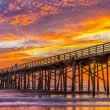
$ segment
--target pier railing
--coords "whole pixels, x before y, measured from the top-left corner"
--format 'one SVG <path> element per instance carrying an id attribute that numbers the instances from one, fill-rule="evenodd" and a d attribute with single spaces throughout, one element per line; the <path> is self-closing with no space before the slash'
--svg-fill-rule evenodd
<path id="1" fill-rule="evenodd" d="M 22 70 L 28 68 L 33 68 L 39 66 L 41 66 L 54 63 L 57 62 L 64 61 L 72 58 L 79 59 L 86 57 L 89 57 L 105 53 L 110 52 L 110 42 L 108 43 L 102 44 L 94 46 L 89 47 L 74 51 L 58 55 L 49 57 L 47 58 L 42 59 L 34 61 L 29 62 L 22 64 L 21 64 L 17 66 L 17 70 Z M 15 67 L 14 66 L 12 67 L 5 68 L 0 70 L 0 73 L 4 73 L 8 72 L 15 71 Z"/>

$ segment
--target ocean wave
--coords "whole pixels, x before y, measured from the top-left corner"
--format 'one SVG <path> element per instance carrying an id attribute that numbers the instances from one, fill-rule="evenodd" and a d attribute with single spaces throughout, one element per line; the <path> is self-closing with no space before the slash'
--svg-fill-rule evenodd
<path id="1" fill-rule="evenodd" d="M 13 102 L 9 103 L 0 103 L 0 108 L 3 107 L 19 107 L 23 106 L 21 107 L 25 106 L 30 107 L 28 106 L 32 107 L 36 106 L 41 107 L 110 107 L 110 104 L 106 103 L 105 104 L 103 103 L 104 104 L 96 103 L 98 104 L 92 103 L 84 103 L 86 104 L 82 103 L 69 103 L 71 104 L 65 103 L 49 103 L 51 102 L 46 103 L 42 103 L 38 102 L 40 103 L 37 103 L 33 102 L 35 103 L 23 102 L 18 102 L 14 103 L 16 102 L 12 103 Z"/>
<path id="2" fill-rule="evenodd" d="M 110 102 L 110 98 L 0 98 L 0 102 Z"/>

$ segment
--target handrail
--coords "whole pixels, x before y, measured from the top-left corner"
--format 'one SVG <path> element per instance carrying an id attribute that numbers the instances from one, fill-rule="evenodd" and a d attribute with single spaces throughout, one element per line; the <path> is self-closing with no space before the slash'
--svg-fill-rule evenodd
<path id="1" fill-rule="evenodd" d="M 73 57 L 76 59 L 78 58 L 82 58 L 86 56 L 96 55 L 100 53 L 104 53 L 105 52 L 110 51 L 110 42 L 108 43 L 106 43 L 93 46 L 89 47 L 88 47 L 74 51 L 66 53 L 53 56 L 42 59 L 29 62 L 18 65 L 18 70 L 21 70 L 28 67 L 29 68 L 35 67 L 37 66 L 41 66 L 47 64 L 54 63 L 58 61 L 68 60 L 69 59 Z M 0 69 L 0 73 L 8 72 L 12 71 L 16 71 L 13 69 L 16 67 L 12 66 L 14 67 L 3 68 L 5 69 Z"/>

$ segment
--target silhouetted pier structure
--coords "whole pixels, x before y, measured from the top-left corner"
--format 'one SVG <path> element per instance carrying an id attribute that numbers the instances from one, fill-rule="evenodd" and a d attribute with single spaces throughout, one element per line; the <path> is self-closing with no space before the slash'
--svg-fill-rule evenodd
<path id="1" fill-rule="evenodd" d="M 95 93 L 98 92 L 100 93 L 102 91 L 101 87 L 103 87 L 103 92 L 108 95 L 109 95 L 109 84 L 110 76 L 109 78 L 110 67 L 109 63 L 110 49 L 110 43 L 106 43 L 104 44 L 97 45 L 95 46 L 89 47 L 74 51 L 54 56 L 26 63 L 11 67 L 2 69 L 0 71 L 0 89 L 19 90 L 28 90 L 32 89 L 33 90 L 49 92 L 50 91 L 58 92 L 60 91 L 64 92 L 71 91 L 72 93 L 77 92 L 88 92 L 92 93 L 93 96 L 95 96 Z M 84 84 L 86 84 L 88 88 L 84 89 L 84 88 Z M 68 84 L 72 87 L 68 90 Z"/>

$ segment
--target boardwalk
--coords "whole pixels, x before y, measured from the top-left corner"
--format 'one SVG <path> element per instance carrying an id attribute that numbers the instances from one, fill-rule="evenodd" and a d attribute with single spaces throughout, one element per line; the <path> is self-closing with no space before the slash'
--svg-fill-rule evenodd
<path id="1" fill-rule="evenodd" d="M 106 43 L 104 44 L 98 45 L 78 50 L 67 53 L 54 56 L 43 59 L 30 62 L 18 65 L 12 67 L 6 68 L 0 70 L 0 89 L 26 90 L 30 90 L 30 89 L 39 91 L 43 91 L 47 92 L 51 91 L 58 92 L 60 91 L 65 92 L 70 91 L 74 93 L 77 92 L 91 92 L 94 97 L 96 92 L 100 92 L 102 91 L 101 87 L 103 86 L 103 92 L 108 95 L 109 95 L 109 82 L 110 78 L 109 77 L 110 67 L 109 63 L 110 47 L 110 43 Z M 85 83 L 87 85 L 87 89 L 85 91 L 84 87 Z M 70 88 L 69 90 L 68 88 L 68 84 Z"/>

